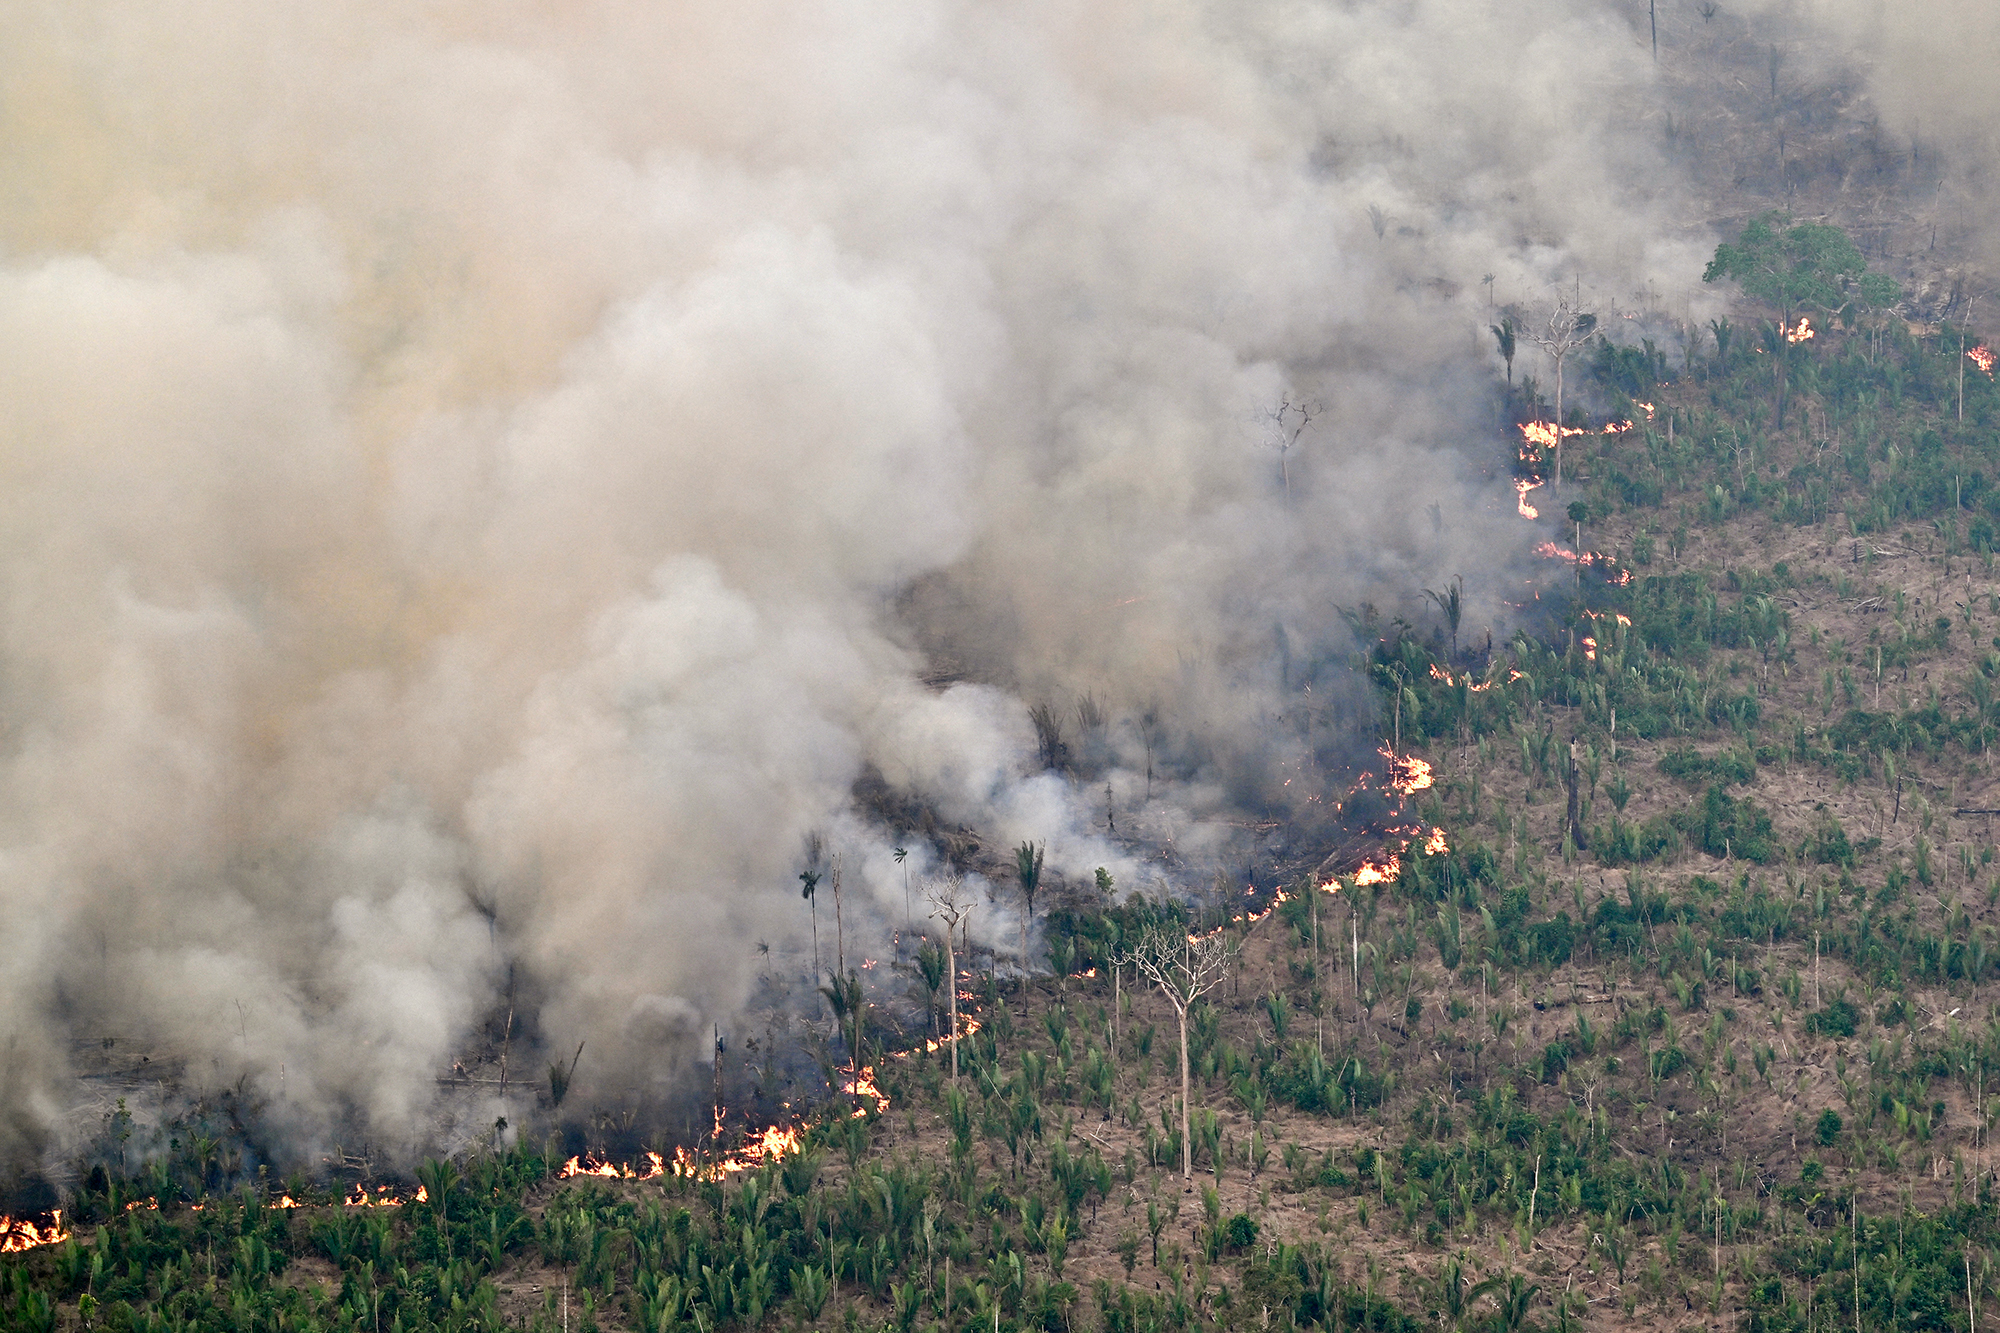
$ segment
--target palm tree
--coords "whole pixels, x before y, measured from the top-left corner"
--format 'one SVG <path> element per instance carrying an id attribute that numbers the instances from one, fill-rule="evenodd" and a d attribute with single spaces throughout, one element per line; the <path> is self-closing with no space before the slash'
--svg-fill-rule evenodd
<path id="1" fill-rule="evenodd" d="M 907 864 L 907 849 L 901 846 L 897 846 L 892 849 L 893 860 L 904 868 L 905 872 L 906 902 L 906 929 L 910 923 L 911 913 L 909 870 Z"/>
<path id="2" fill-rule="evenodd" d="M 1025 987 L 1028 964 L 1028 938 L 1034 912 L 1034 899 L 1038 890 L 1042 873 L 1045 845 L 1039 846 L 1031 842 L 1025 842 L 1016 849 L 1017 877 L 1026 908 L 1021 927 L 1021 956 L 1023 971 L 1022 987 Z"/>
<path id="3" fill-rule="evenodd" d="M 1462 575 L 1456 575 L 1450 587 L 1443 592 L 1425 589 L 1426 596 L 1436 604 L 1447 621 L 1451 640 L 1452 661 L 1456 660 L 1458 635 L 1461 622 L 1463 605 L 1462 594 Z"/>
<path id="4" fill-rule="evenodd" d="M 851 973 L 844 976 L 830 975 L 829 986 L 819 988 L 832 1006 L 838 1025 L 846 1025 L 850 1056 L 850 1081 L 858 1105 L 860 1096 L 859 1063 L 862 1025 L 867 1007 L 862 986 L 857 974 Z"/>
<path id="5" fill-rule="evenodd" d="M 810 903 L 812 911 L 812 933 L 814 953 L 814 970 L 816 976 L 820 966 L 816 930 L 816 890 L 820 877 L 819 871 L 809 868 L 798 875 L 802 885 L 802 897 Z"/>
<path id="6" fill-rule="evenodd" d="M 1511 370 L 1517 344 L 1515 327 L 1511 316 L 1503 318 L 1500 324 L 1490 326 L 1498 344 L 1498 349 L 1506 364 L 1507 381 L 1510 388 L 1512 383 Z"/>

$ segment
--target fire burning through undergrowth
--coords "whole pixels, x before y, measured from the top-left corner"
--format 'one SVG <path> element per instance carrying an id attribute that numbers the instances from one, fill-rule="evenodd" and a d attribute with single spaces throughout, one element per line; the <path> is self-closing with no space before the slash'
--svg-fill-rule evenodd
<path id="1" fill-rule="evenodd" d="M 1509 684 L 1521 678 L 1523 673 L 1517 670 L 1510 670 L 1504 682 L 1492 676 L 1480 681 L 1470 671 L 1455 675 L 1432 663 L 1429 673 L 1432 678 L 1446 685 L 1459 685 L 1472 693 L 1486 692 L 1498 685 Z"/>
<path id="2" fill-rule="evenodd" d="M 1967 350 L 1966 355 L 1979 369 L 1990 377 L 1994 377 L 1995 354 L 1990 347 L 1983 344 Z"/>
<path id="3" fill-rule="evenodd" d="M 0 1254 L 20 1253 L 41 1246 L 59 1243 L 70 1239 L 71 1233 L 62 1222 L 62 1210 L 54 1211 L 46 1225 L 38 1225 L 35 1221 L 0 1215 Z"/>
<path id="4" fill-rule="evenodd" d="M 1381 794 L 1394 802 L 1387 817 L 1371 824 L 1366 836 L 1372 840 L 1376 849 L 1362 856 L 1351 877 L 1354 884 L 1362 887 L 1393 881 L 1401 871 L 1403 857 L 1415 843 L 1421 855 L 1440 855 L 1450 850 L 1444 828 L 1409 820 L 1404 804 L 1411 796 L 1434 786 L 1435 776 L 1431 763 L 1415 756 L 1399 755 L 1386 745 L 1377 751 L 1385 760 Z M 1364 773 L 1349 790 L 1341 808 L 1348 808 L 1371 787 L 1372 774 Z M 1433 665 L 1432 676 L 1450 681 L 1450 675 Z M 1330 892 L 1337 888 L 1338 880 L 1320 887 Z M 1491 688 L 1493 681 L 1476 688 Z"/>
<path id="5" fill-rule="evenodd" d="M 63 1210 L 57 1208 L 42 1222 L 0 1214 L 0 1254 L 18 1253 L 70 1240 L 74 1232 L 63 1223 Z M 336 1206 L 344 1208 L 395 1208 L 428 1202 L 427 1189 L 421 1185 L 413 1195 L 403 1196 L 389 1186 L 379 1186 L 372 1195 L 364 1184 L 356 1183 L 351 1192 L 340 1199 Z M 276 1210 L 291 1210 L 306 1206 L 286 1192 L 263 1206 Z M 159 1207 L 157 1200 L 149 1197 L 126 1203 L 123 1212 L 157 1211 Z M 205 1204 L 198 1202 L 189 1204 L 189 1211 L 204 1211 Z"/>
<path id="6" fill-rule="evenodd" d="M 1541 471 L 1547 451 L 1554 449 L 1562 438 L 1584 435 L 1614 437 L 1633 430 L 1636 422 L 1628 418 L 1609 423 L 1599 431 L 1538 421 L 1519 423 L 1523 441 L 1517 453 L 1519 467 L 1526 475 L 1516 477 L 1513 483 L 1517 493 L 1517 513 L 1524 519 L 1535 521 L 1540 518 L 1540 509 L 1529 502 L 1528 495 L 1545 484 Z M 1599 568 L 1609 581 L 1621 587 L 1632 581 L 1631 571 L 1617 568 L 1615 559 L 1604 552 L 1575 552 L 1552 541 L 1545 541 L 1534 547 L 1534 554 L 1545 559 L 1560 560 L 1575 566 Z M 1655 407 L 1653 403 L 1635 402 L 1633 406 L 1643 411 L 1647 420 L 1653 420 Z"/>
<path id="7" fill-rule="evenodd" d="M 642 1164 L 620 1164 L 590 1153 L 569 1157 L 555 1173 L 558 1179 L 588 1178 L 640 1182 L 672 1177 L 713 1179 L 774 1164 L 803 1147 L 808 1130 L 803 1122 L 765 1126 L 732 1151 L 708 1160 L 682 1146 L 670 1161 L 656 1151 L 645 1151 Z M 0 1254 L 18 1253 L 71 1240 L 73 1233 L 64 1223 L 62 1210 L 56 1210 L 43 1221 L 0 1214 Z M 856 1103 L 848 1118 L 887 1113 L 892 1101 L 879 1087 L 873 1066 L 866 1066 L 840 1084 L 841 1094 Z M 373 1192 L 358 1182 L 335 1206 L 346 1208 L 395 1208 L 428 1202 L 427 1189 L 421 1185 L 413 1195 L 404 1196 L 389 1186 L 378 1186 Z M 953 1037 L 937 1037 L 914 1049 L 896 1053 L 897 1059 L 948 1049 Z M 286 1193 L 265 1206 L 275 1209 L 293 1209 L 305 1206 Z M 977 1019 L 961 1018 L 958 1040 L 964 1040 L 982 1027 Z M 158 1209 L 158 1202 L 149 1198 L 126 1204 L 126 1211 Z M 1422 768 L 1423 785 L 1429 785 L 1429 766 L 1413 761 Z"/>

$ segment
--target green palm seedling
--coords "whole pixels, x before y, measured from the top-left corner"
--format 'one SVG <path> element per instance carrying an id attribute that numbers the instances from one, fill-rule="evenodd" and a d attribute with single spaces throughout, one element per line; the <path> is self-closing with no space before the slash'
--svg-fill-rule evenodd
<path id="1" fill-rule="evenodd" d="M 911 1333 L 921 1308 L 925 1290 L 914 1279 L 900 1284 L 891 1284 L 890 1293 L 896 1316 L 896 1326 L 900 1333 Z"/>
<path id="2" fill-rule="evenodd" d="M 1523 1328 L 1535 1295 L 1540 1289 L 1538 1284 L 1531 1284 L 1518 1274 L 1509 1274 L 1504 1285 L 1499 1284 L 1498 1279 L 1490 1279 L 1499 1315 L 1499 1326 L 1507 1333 L 1518 1333 Z"/>
<path id="3" fill-rule="evenodd" d="M 1280 1044 L 1286 1040 L 1291 1009 L 1289 998 L 1283 991 L 1273 990 L 1266 997 L 1265 1006 L 1273 1027 L 1275 1038 Z"/>
<path id="4" fill-rule="evenodd" d="M 416 1171 L 429 1210 L 441 1225 L 448 1219 L 449 1196 L 459 1183 L 461 1176 L 449 1159 L 427 1159 Z"/>
<path id="5" fill-rule="evenodd" d="M 926 939 L 918 948 L 916 958 L 919 974 L 925 985 L 926 1007 L 929 1014 L 933 1035 L 937 1030 L 937 1016 L 936 995 L 946 978 L 946 957 L 943 949 L 933 941 Z"/>
<path id="6" fill-rule="evenodd" d="M 508 1252 L 519 1244 L 531 1238 L 533 1229 L 530 1219 L 509 1204 L 488 1214 L 478 1236 L 479 1253 L 486 1261 L 489 1272 L 497 1271 L 504 1265 Z"/>
<path id="7" fill-rule="evenodd" d="M 1456 1255 L 1444 1261 L 1436 1278 L 1427 1286 L 1430 1304 L 1442 1328 L 1455 1333 L 1463 1327 L 1477 1293 L 1476 1288 L 1466 1280 L 1463 1257 Z"/>

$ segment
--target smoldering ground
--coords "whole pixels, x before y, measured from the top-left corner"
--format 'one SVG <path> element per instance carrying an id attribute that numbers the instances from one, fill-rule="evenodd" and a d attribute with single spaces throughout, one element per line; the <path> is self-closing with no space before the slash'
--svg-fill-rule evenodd
<path id="1" fill-rule="evenodd" d="M 0 879 L 0 1157 L 35 1163 L 102 1107 L 74 1053 L 108 1036 L 174 1065 L 188 1089 L 238 1089 L 280 1161 L 306 1164 L 359 1140 L 394 1160 L 437 1139 L 442 1076 L 511 1005 L 528 1005 L 511 1059 L 530 1071 L 588 1039 L 576 1097 L 678 1087 L 752 995 L 767 943 L 793 975 L 811 968 L 798 848 L 825 829 L 847 865 L 849 928 L 878 931 L 902 915 L 904 867 L 851 791 L 864 771 L 1000 846 L 1045 839 L 1053 872 L 1144 876 L 1143 855 L 1102 828 L 1104 796 L 1042 772 L 1030 704 L 1098 700 L 1110 802 L 1193 864 L 1223 855 L 1243 803 L 1278 807 L 1318 741 L 1276 724 L 1348 645 L 1340 605 L 1407 602 L 1464 574 L 1468 631 L 1502 634 L 1528 546 L 1491 432 L 1490 306 L 1568 287 L 1604 307 L 1702 314 L 1698 275 L 1711 245 L 1658 151 L 1655 72 L 1631 14 L 1576 2 L 1528 16 L 1460 2 L 948 5 L 861 14 L 836 6 L 153 4 L 14 6 L 0 22 L 0 431 L 4 431 L 4 877 Z M 468 1124 L 509 1109 L 497 1094 L 450 1108 Z"/>

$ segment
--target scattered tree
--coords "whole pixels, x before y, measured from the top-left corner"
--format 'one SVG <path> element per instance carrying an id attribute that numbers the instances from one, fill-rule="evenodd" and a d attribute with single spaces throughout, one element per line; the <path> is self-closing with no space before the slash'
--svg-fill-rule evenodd
<path id="1" fill-rule="evenodd" d="M 1195 1001 L 1222 982 L 1235 948 L 1223 931 L 1195 936 L 1162 928 L 1144 934 L 1121 961 L 1132 963 L 1155 984 L 1177 1013 L 1181 1080 L 1181 1118 L 1184 1180 L 1192 1181 L 1192 1123 L 1190 1117 L 1191 1080 L 1188 1056 L 1188 1014 Z"/>
<path id="2" fill-rule="evenodd" d="M 1770 211 L 1750 221 L 1736 241 L 1720 243 L 1703 276 L 1706 283 L 1728 278 L 1738 281 L 1746 295 L 1776 309 L 1783 324 L 1804 312 L 1852 314 L 1892 306 L 1901 297 L 1897 284 L 1887 276 L 1868 272 L 1866 260 L 1841 228 L 1822 224 L 1785 225 L 1790 221 L 1782 212 Z"/>

